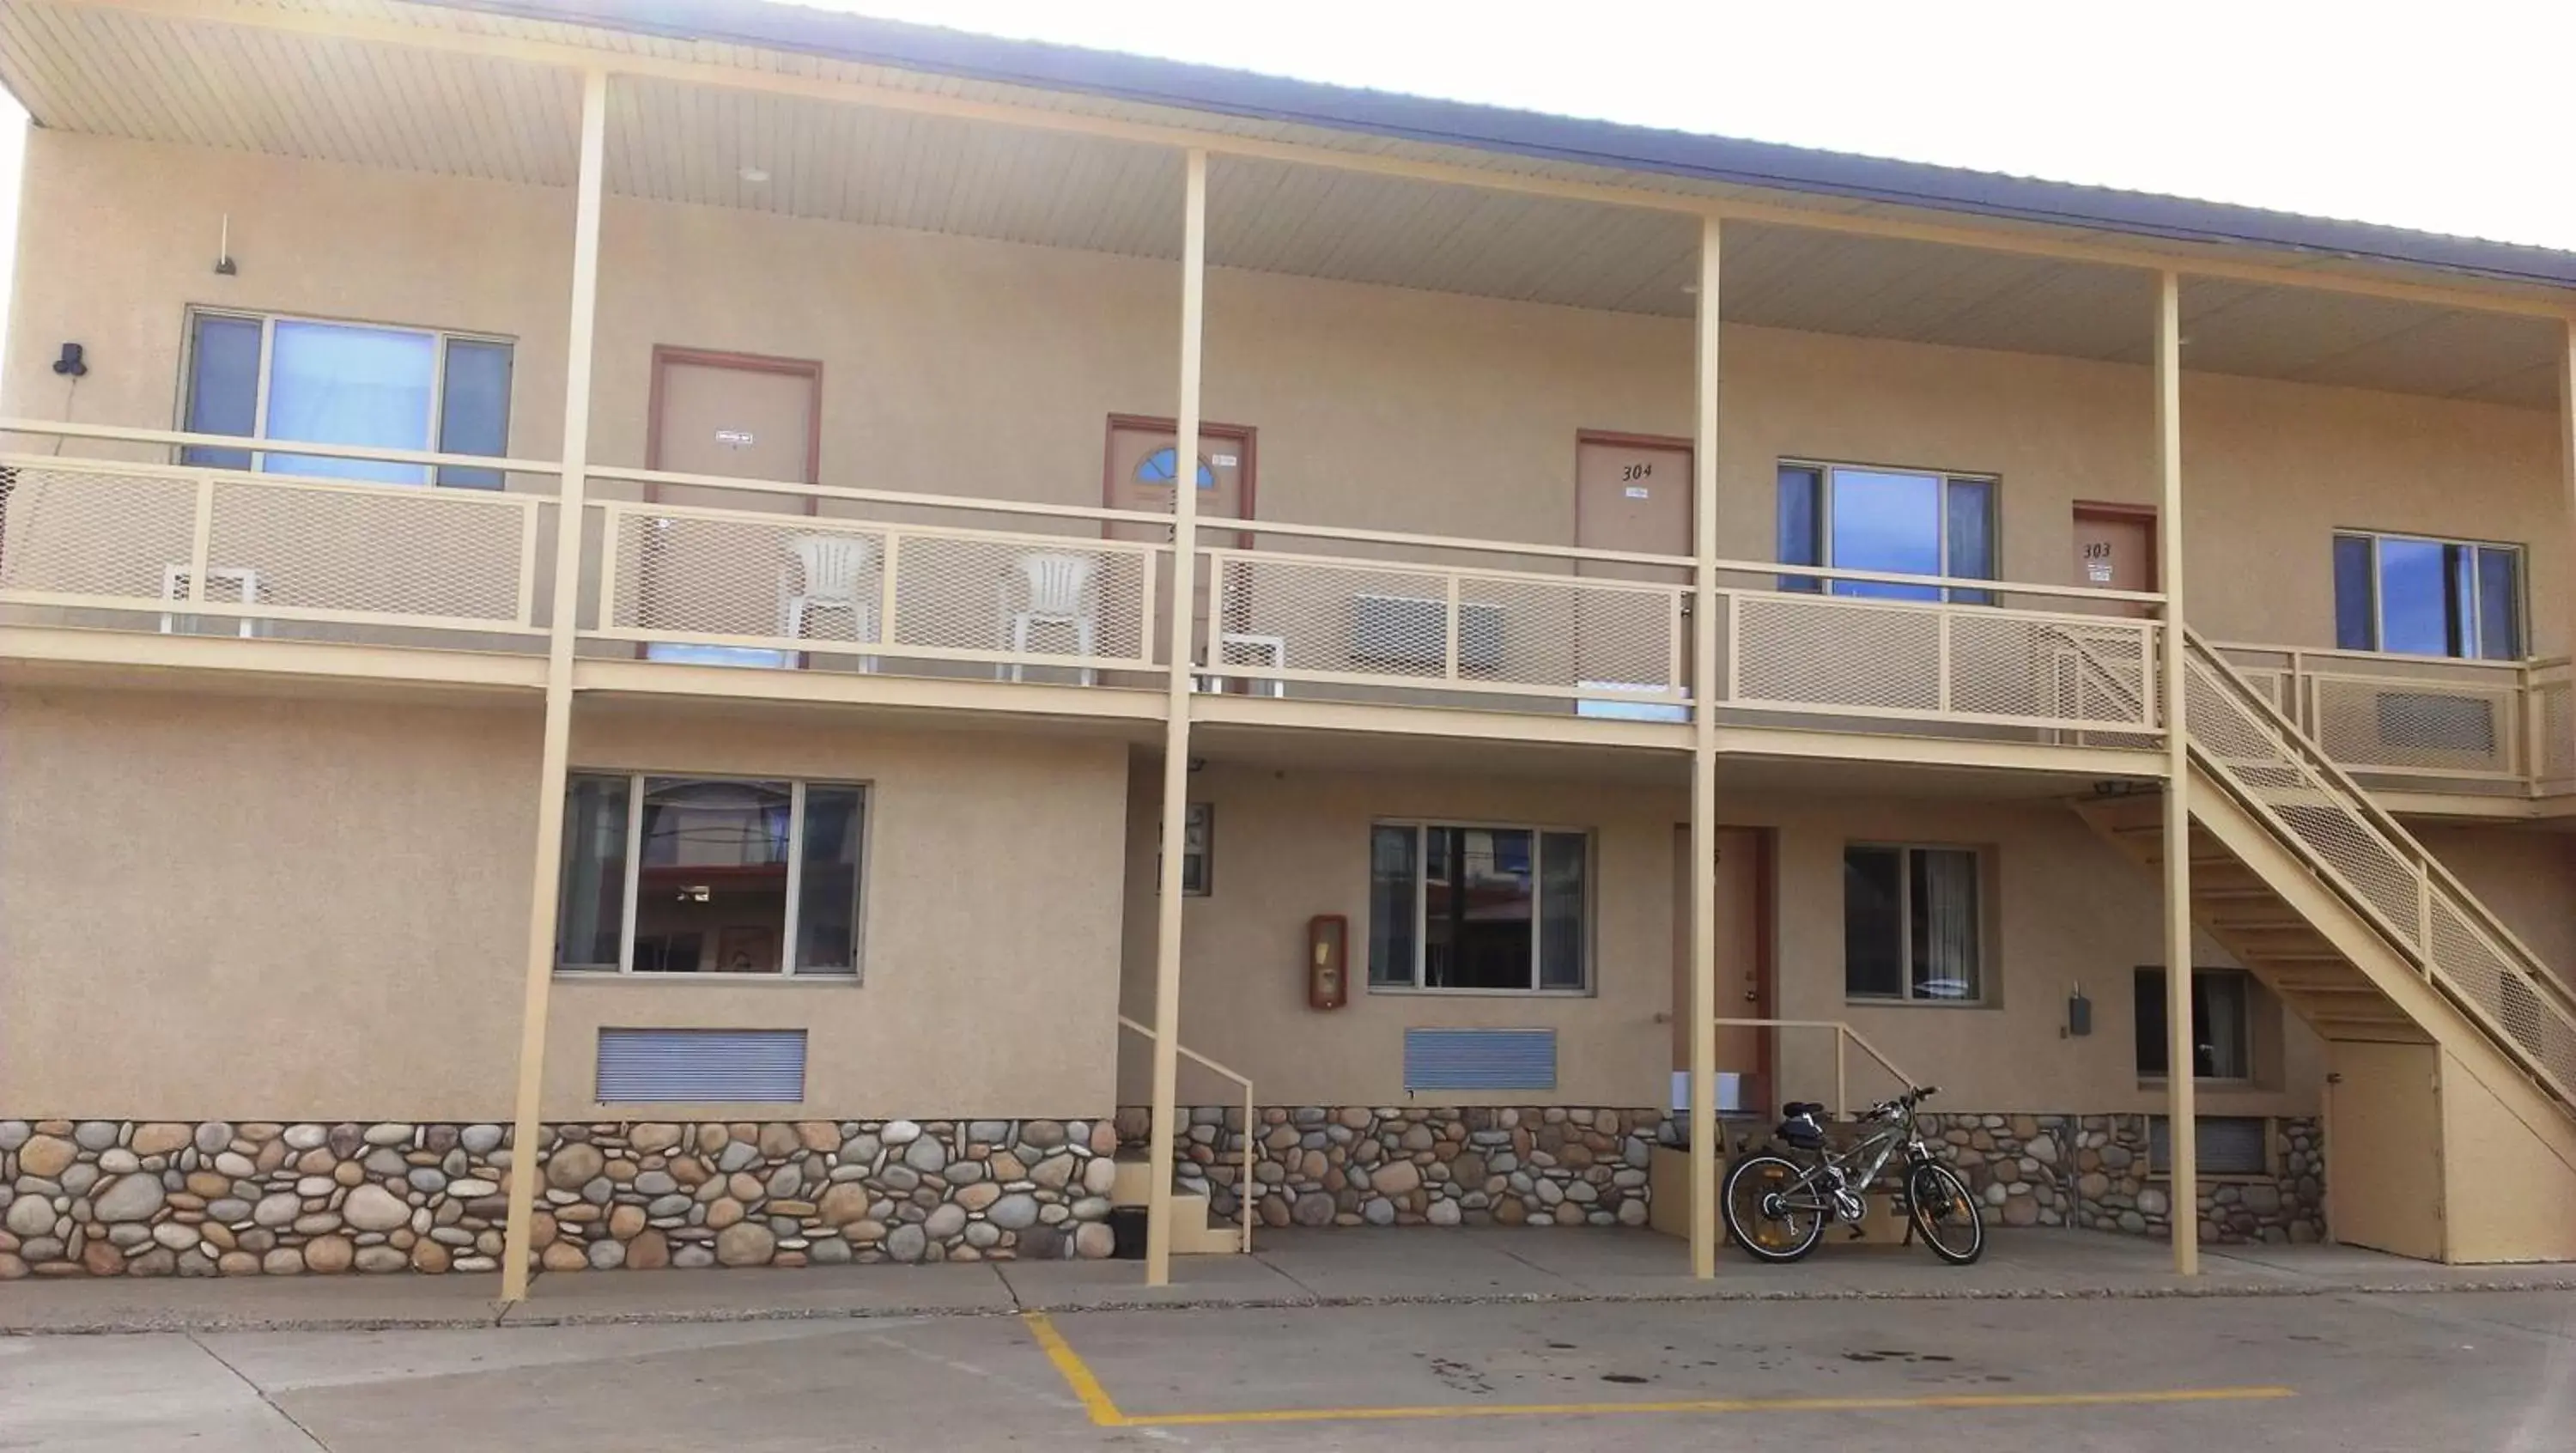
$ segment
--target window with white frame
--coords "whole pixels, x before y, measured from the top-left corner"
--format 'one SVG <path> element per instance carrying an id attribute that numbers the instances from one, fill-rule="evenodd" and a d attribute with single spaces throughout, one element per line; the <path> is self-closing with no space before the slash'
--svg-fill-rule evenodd
<path id="1" fill-rule="evenodd" d="M 574 773 L 567 790 L 557 951 L 558 968 L 569 971 L 847 976 L 858 973 L 866 790 L 855 784 L 770 779 Z"/>
<path id="2" fill-rule="evenodd" d="M 1777 541 L 1779 562 L 1847 570 L 1974 579 L 1996 579 L 1995 481 L 1989 477 L 1890 468 L 1784 461 L 1778 465 Z M 1992 591 L 1838 579 L 1829 585 L 1836 595 L 1992 604 Z M 1814 577 L 1783 576 L 1781 588 L 1817 592 L 1828 586 Z"/>
<path id="3" fill-rule="evenodd" d="M 1983 967 L 1984 914 L 1981 853 L 1975 848 L 1854 844 L 1845 847 L 1844 896 L 1846 994 L 1848 999 L 1940 1003 L 1979 1002 L 1985 998 Z"/>
<path id="4" fill-rule="evenodd" d="M 1386 822 L 1372 827 L 1368 982 L 1375 988 L 1579 993 L 1588 986 L 1590 833 L 1574 829 Z"/>
<path id="5" fill-rule="evenodd" d="M 2523 655 L 2522 549 L 2514 545 L 2343 530 L 2334 536 L 2337 643 L 2341 649 L 2494 660 L 2520 660 Z"/>
<path id="6" fill-rule="evenodd" d="M 279 443 L 327 444 L 493 456 L 506 454 L 512 354 L 508 340 L 443 331 L 198 309 L 189 315 L 189 345 L 182 403 L 183 430 Z M 500 471 L 464 466 L 427 466 L 299 454 L 283 450 L 189 446 L 180 461 L 191 465 L 486 490 L 504 486 Z"/>

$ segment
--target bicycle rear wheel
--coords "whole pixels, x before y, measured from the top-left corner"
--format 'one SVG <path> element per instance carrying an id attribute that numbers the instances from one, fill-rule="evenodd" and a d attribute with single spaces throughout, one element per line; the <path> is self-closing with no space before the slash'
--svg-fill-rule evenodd
<path id="1" fill-rule="evenodd" d="M 1985 1234 L 1981 1207 L 1962 1179 L 1946 1165 L 1926 1163 L 1915 1166 L 1908 1177 L 1909 1213 L 1916 1231 L 1934 1254 L 1949 1264 L 1964 1265 L 1977 1261 L 1985 1248 Z"/>
<path id="2" fill-rule="evenodd" d="M 1721 1193 L 1721 1207 L 1726 1228 L 1735 1241 L 1759 1260 L 1784 1263 L 1799 1260 L 1811 1252 L 1821 1239 L 1828 1218 L 1811 1189 L 1800 1184 L 1807 1173 L 1792 1161 L 1777 1155 L 1757 1155 L 1737 1162 L 1726 1175 Z"/>

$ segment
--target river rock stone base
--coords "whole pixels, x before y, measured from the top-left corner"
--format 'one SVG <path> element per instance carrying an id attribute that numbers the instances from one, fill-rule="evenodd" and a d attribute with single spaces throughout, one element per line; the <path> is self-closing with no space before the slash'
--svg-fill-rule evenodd
<path id="1" fill-rule="evenodd" d="M 1107 1121 L 574 1122 L 546 1126 L 531 1255 L 545 1271 L 1107 1257 L 1115 1137 Z M 0 1120 L 0 1277 L 477 1272 L 498 1269 L 513 1158 L 509 1128 L 493 1124 L 167 1122 Z"/>
<path id="2" fill-rule="evenodd" d="M 2169 1239 L 2172 1232 L 2170 1192 L 2162 1178 L 2149 1176 L 2150 1116 L 2140 1115 L 1925 1114 L 1918 1121 L 1926 1136 L 1943 1143 L 1973 1189 L 2006 1226 L 2073 1226 Z M 2312 1118 L 2279 1118 L 2272 1121 L 2274 1173 L 2264 1176 L 2215 1178 L 2204 1171 L 2199 1188 L 2200 1240 L 2205 1244 L 2306 1244 L 2324 1240 L 2323 1190 L 2325 1169 L 2320 1122 Z"/>
<path id="3" fill-rule="evenodd" d="M 1650 1152 L 1663 1116 L 1655 1110 L 1575 1108 L 1294 1106 L 1260 1108 L 1255 1129 L 1255 1215 L 1267 1226 L 1433 1225 L 1642 1226 L 1648 1221 Z M 1180 1189 L 1207 1195 L 1218 1220 L 1238 1215 L 1244 1129 L 1242 1107 L 1191 1107 L 1175 1153 Z M 1119 1111 L 1120 1143 L 1142 1149 L 1148 1134 L 1146 1108 Z"/>

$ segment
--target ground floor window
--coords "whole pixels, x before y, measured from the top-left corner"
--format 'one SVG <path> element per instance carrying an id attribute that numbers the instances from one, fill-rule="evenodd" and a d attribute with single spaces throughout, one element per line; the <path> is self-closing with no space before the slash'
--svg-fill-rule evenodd
<path id="1" fill-rule="evenodd" d="M 2252 1079 L 2252 978 L 2240 970 L 2196 969 L 2192 973 L 2191 1004 L 2195 1079 L 2244 1080 Z M 2135 1055 L 2139 1076 L 2153 1078 L 2169 1075 L 2167 992 L 2165 972 L 2160 968 L 2139 968 L 2135 974 Z"/>
<path id="2" fill-rule="evenodd" d="M 1983 915 L 1981 854 L 1975 848 L 1854 844 L 1845 848 L 1844 899 L 1847 999 L 1954 1003 L 1980 1001 L 1985 995 L 1982 967 Z"/>
<path id="3" fill-rule="evenodd" d="M 1383 822 L 1372 828 L 1369 978 L 1373 987 L 1505 991 L 1579 991 L 1587 987 L 1590 835 L 1582 830 Z"/>
<path id="4" fill-rule="evenodd" d="M 2256 1176 L 2270 1174 L 2270 1122 L 2262 1117 L 2198 1117 L 2195 1121 L 2196 1169 L 2203 1176 Z M 2171 1168 L 2171 1127 L 2168 1117 L 2150 1118 L 2150 1174 L 2169 1175 Z"/>
<path id="5" fill-rule="evenodd" d="M 565 970 L 671 973 L 853 975 L 857 972 L 863 859 L 865 788 L 855 784 L 787 780 L 576 773 L 568 780 L 557 960 Z"/>

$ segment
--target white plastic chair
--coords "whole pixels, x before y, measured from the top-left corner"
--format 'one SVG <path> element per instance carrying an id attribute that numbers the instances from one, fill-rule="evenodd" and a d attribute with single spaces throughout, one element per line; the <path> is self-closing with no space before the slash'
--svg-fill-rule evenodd
<path id="1" fill-rule="evenodd" d="M 780 636 L 802 640 L 814 613 L 844 612 L 850 617 L 853 640 L 870 643 L 879 640 L 879 609 L 873 580 L 878 568 L 878 543 L 869 537 L 811 534 L 794 536 L 785 542 L 792 563 L 782 570 Z M 861 659 L 861 670 L 873 672 L 878 664 L 872 655 Z"/>
<path id="2" fill-rule="evenodd" d="M 1018 564 L 1023 575 L 1021 601 L 1017 610 L 1006 608 L 1008 649 L 1021 656 L 1030 652 L 1032 638 L 1039 629 L 1049 627 L 1070 630 L 1079 656 L 1095 655 L 1097 619 L 1091 590 L 1096 558 L 1080 554 L 1041 552 L 1020 555 Z M 1023 664 L 1014 661 L 1007 668 L 1008 680 L 1023 680 Z M 1080 674 L 1081 685 L 1096 684 L 1097 671 L 1085 667 Z M 1004 581 L 1006 600 L 1011 582 Z"/>

